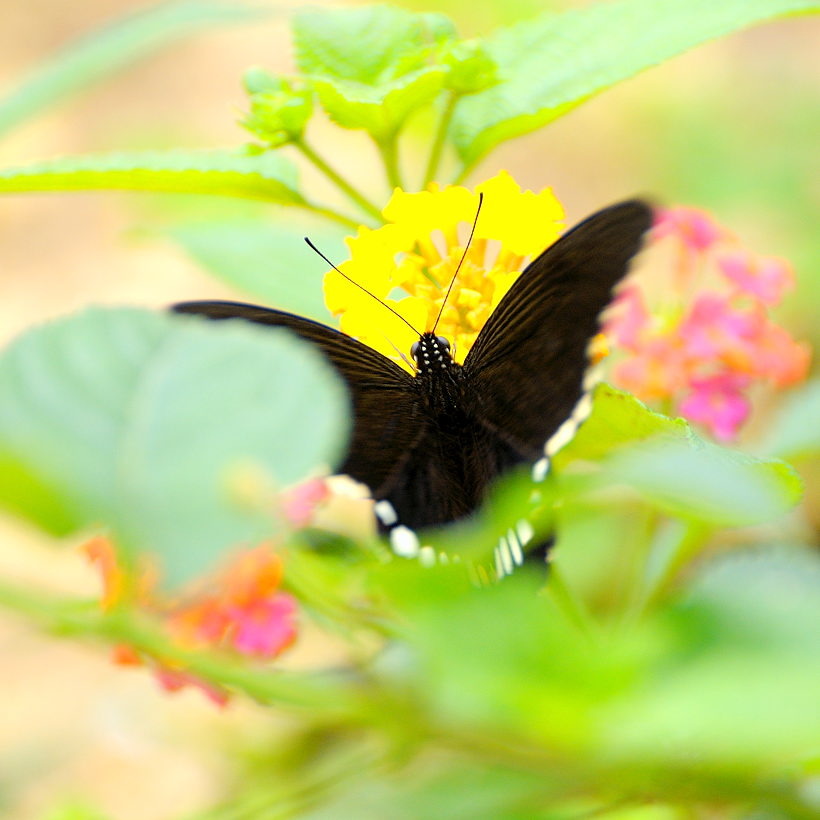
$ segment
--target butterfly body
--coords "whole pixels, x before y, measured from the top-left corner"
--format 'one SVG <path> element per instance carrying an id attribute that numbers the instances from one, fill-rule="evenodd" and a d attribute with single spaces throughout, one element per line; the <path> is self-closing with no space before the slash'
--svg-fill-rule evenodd
<path id="1" fill-rule="evenodd" d="M 190 302 L 175 306 L 174 311 L 219 319 L 238 319 L 287 328 L 320 351 L 345 381 L 351 394 L 354 424 L 348 454 L 339 470 L 368 485 L 375 499 L 388 503 L 382 523 L 422 529 L 468 516 L 483 502 L 495 478 L 516 464 L 530 462 L 543 463 L 555 449 L 554 439 L 567 440 L 589 407 L 583 401 L 586 391 L 587 347 L 599 328 L 599 315 L 610 301 L 613 288 L 622 279 L 652 220 L 651 209 L 641 201 L 628 201 L 599 212 L 563 236 L 525 269 L 487 320 L 462 365 L 454 361 L 447 340 L 433 332 L 423 332 L 411 351 L 415 364 L 415 375 L 361 342 L 322 324 L 277 310 L 231 302 Z"/>
<path id="2" fill-rule="evenodd" d="M 420 434 L 414 446 L 396 467 L 396 471 L 380 489 L 376 497 L 390 501 L 395 510 L 400 511 L 400 520 L 409 527 L 418 528 L 446 523 L 467 516 L 483 502 L 493 479 L 512 466 L 527 460 L 523 454 L 518 453 L 461 406 L 449 402 L 454 395 L 464 402 L 470 398 L 469 383 L 463 378 L 442 389 L 441 382 L 434 382 L 429 393 L 423 385 L 422 378 L 418 376 L 425 399 L 418 423 Z"/>

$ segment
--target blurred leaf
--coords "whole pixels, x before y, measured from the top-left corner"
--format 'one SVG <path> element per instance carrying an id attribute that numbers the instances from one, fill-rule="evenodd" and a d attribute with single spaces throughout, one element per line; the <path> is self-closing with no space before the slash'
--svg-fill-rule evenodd
<path id="1" fill-rule="evenodd" d="M 596 388 L 593 411 L 576 436 L 554 459 L 559 484 L 572 494 L 623 483 L 636 489 L 646 498 L 670 514 L 699 522 L 724 526 L 736 526 L 762 522 L 783 514 L 801 498 L 802 485 L 795 471 L 783 461 L 759 459 L 699 439 L 685 419 L 672 419 L 650 410 L 633 396 L 603 383 Z M 574 464 L 579 461 L 598 462 L 601 470 L 597 473 L 579 473 Z"/>
<path id="2" fill-rule="evenodd" d="M 741 644 L 751 645 L 768 651 L 809 656 L 820 654 L 820 597 L 816 594 L 820 586 L 820 561 L 817 554 L 806 548 L 785 545 L 734 550 L 714 558 L 701 568 L 690 584 L 683 601 L 676 607 L 677 616 L 688 621 L 693 603 L 720 618 L 723 632 Z"/>
<path id="3" fill-rule="evenodd" d="M 707 767 L 719 762 L 736 770 L 752 763 L 755 773 L 762 763 L 789 766 L 815 753 L 820 730 L 820 711 L 816 707 L 820 681 L 820 611 L 816 592 L 820 571 L 817 555 L 795 551 L 790 555 L 784 551 L 774 555 L 734 556 L 707 571 L 684 603 L 677 606 L 665 620 L 681 643 L 681 650 L 668 647 L 668 661 L 648 687 L 638 687 L 615 708 L 603 710 L 604 743 L 614 755 L 655 762 L 662 767 L 669 761 L 694 760 Z M 809 812 L 792 816 L 811 816 Z"/>
<path id="4" fill-rule="evenodd" d="M 264 12 L 247 4 L 220 0 L 184 0 L 183 2 L 167 3 L 126 16 L 68 46 L 63 52 L 16 84 L 15 90 L 0 102 L 0 135 L 48 106 L 115 72 L 173 41 L 206 26 L 249 20 L 259 17 Z"/>
<path id="5" fill-rule="evenodd" d="M 441 16 L 415 14 L 389 6 L 375 5 L 362 8 L 302 13 L 296 16 L 293 26 L 298 67 L 311 78 L 321 102 L 329 116 L 342 127 L 365 130 L 381 142 L 396 133 L 410 115 L 433 100 L 441 89 L 445 74 L 444 68 L 426 64 L 431 52 L 432 38 L 446 35 L 446 27 L 430 25 Z"/>
<path id="6" fill-rule="evenodd" d="M 443 63 L 449 68 L 445 80 L 445 87 L 456 94 L 472 94 L 483 90 L 493 85 L 498 81 L 497 73 L 497 66 L 494 60 L 480 41 L 458 41 L 449 45 L 443 52 Z"/>
<path id="7" fill-rule="evenodd" d="M 426 67 L 374 87 L 345 81 L 314 78 L 313 83 L 322 105 L 329 117 L 342 127 L 365 130 L 378 141 L 385 140 L 398 131 L 407 119 L 419 108 L 433 101 L 441 90 L 445 75 L 444 69 L 437 67 Z"/>
<path id="8" fill-rule="evenodd" d="M 770 429 L 768 438 L 763 447 L 763 452 L 768 455 L 786 458 L 794 458 L 820 454 L 820 380 L 816 380 L 799 389 L 787 398 L 784 407 L 776 417 Z"/>
<path id="9" fill-rule="evenodd" d="M 700 440 L 693 435 L 689 442 L 662 439 L 645 443 L 616 454 L 606 463 L 595 482 L 601 486 L 624 483 L 636 489 L 646 498 L 671 515 L 718 526 L 738 526 L 759 523 L 781 516 L 798 502 L 802 493 L 802 483 L 793 468 L 781 461 L 759 459 Z"/>
<path id="10" fill-rule="evenodd" d="M 130 309 L 93 309 L 30 331 L 14 342 L 0 358 L 0 500 L 52 532 L 67 533 L 100 522 L 110 525 L 116 537 L 127 547 L 154 550 L 161 556 L 168 578 L 176 582 L 194 574 L 231 546 L 261 539 L 275 529 L 265 485 L 257 489 L 268 501 L 240 497 L 243 482 L 291 484 L 339 455 L 344 436 L 344 391 L 320 356 L 288 334 L 243 323 L 215 323 Z M 54 501 L 65 512 L 59 517 L 45 512 Z M 22 488 L 18 482 L 22 472 L 30 478 Z"/>
<path id="11" fill-rule="evenodd" d="M 687 422 L 680 418 L 674 419 L 651 410 L 632 394 L 617 389 L 603 382 L 595 388 L 592 413 L 579 429 L 575 437 L 555 456 L 554 463 L 558 470 L 574 460 L 585 459 L 598 462 L 613 451 L 626 444 L 643 441 L 659 436 L 684 439 L 690 435 L 691 429 Z"/>
<path id="12" fill-rule="evenodd" d="M 597 4 L 559 14 L 545 14 L 490 35 L 485 42 L 488 52 L 498 65 L 501 82 L 485 91 L 463 98 L 456 109 L 451 134 L 461 160 L 469 168 L 502 141 L 533 131 L 564 114 L 598 92 L 704 42 L 771 18 L 820 10 L 817 0 L 703 0 L 622 0 Z"/>
<path id="13" fill-rule="evenodd" d="M 331 320 L 323 299 L 322 280 L 328 265 L 307 247 L 303 240 L 305 233 L 332 259 L 343 259 L 348 253 L 342 241 L 345 232 L 324 226 L 314 228 L 311 224 L 300 229 L 287 225 L 247 221 L 239 223 L 230 222 L 195 224 L 173 228 L 170 233 L 194 259 L 222 280 L 250 294 L 270 306 L 326 322 Z"/>
<path id="14" fill-rule="evenodd" d="M 41 191 L 110 190 L 155 191 L 193 193 L 251 198 L 286 204 L 304 204 L 304 199 L 299 192 L 295 166 L 283 156 L 270 152 L 253 155 L 220 151 L 180 151 L 162 152 L 133 152 L 63 158 L 0 171 L 0 193 Z"/>
<path id="15" fill-rule="evenodd" d="M 563 582 L 571 588 L 574 595 L 582 598 L 586 609 L 600 617 L 613 614 L 616 619 L 633 600 L 646 571 L 647 529 L 654 511 L 639 499 L 628 500 L 620 497 L 604 499 L 586 496 L 565 501 L 557 506 L 555 517 L 556 542 L 553 550 L 551 566 L 556 567 Z"/>
<path id="16" fill-rule="evenodd" d="M 557 820 L 565 816 L 544 805 L 553 779 L 548 774 L 520 771 L 510 767 L 470 764 L 459 757 L 440 752 L 435 758 L 414 764 L 411 769 L 362 777 L 338 786 L 335 794 L 318 808 L 297 816 L 302 820 L 335 820 L 346 817 L 362 820 L 407 820 L 457 818 L 461 820 L 489 820 L 496 817 L 505 820 Z"/>
<path id="17" fill-rule="evenodd" d="M 452 30 L 446 16 L 434 14 L 416 14 L 389 5 L 370 5 L 352 9 L 324 9 L 297 14 L 293 21 L 293 33 L 298 67 L 303 73 L 372 86 L 388 82 L 423 67 L 433 40 L 447 36 Z"/>
<path id="18" fill-rule="evenodd" d="M 648 647 L 633 647 L 628 642 L 592 650 L 587 638 L 554 607 L 550 599 L 537 594 L 543 581 L 539 573 L 520 570 L 497 585 L 479 588 L 469 586 L 458 567 L 423 569 L 410 565 L 393 567 L 384 573 L 384 582 L 401 617 L 404 636 L 416 654 L 415 665 L 402 670 L 402 679 L 415 685 L 435 711 L 435 719 L 448 726 L 468 725 L 478 738 L 485 732 L 500 733 L 501 737 L 529 738 L 570 752 L 586 745 L 590 705 L 610 698 L 630 680 L 631 669 Z"/>
<path id="19" fill-rule="evenodd" d="M 111 816 L 104 813 L 92 805 L 88 804 L 83 801 L 73 799 L 64 803 L 42 815 L 41 820 L 111 820 Z"/>
<path id="20" fill-rule="evenodd" d="M 313 93 L 304 83 L 293 83 L 284 78 L 274 78 L 270 75 L 253 70 L 245 75 L 244 82 L 246 89 L 257 88 L 259 90 L 249 91 L 251 108 L 249 114 L 241 121 L 241 125 L 257 136 L 269 146 L 275 148 L 299 140 L 313 112 Z"/>
<path id="21" fill-rule="evenodd" d="M 578 797 L 577 784 L 589 798 L 607 795 L 615 803 L 631 797 L 638 803 L 659 799 L 690 804 L 705 800 L 761 800 L 760 806 L 806 805 L 788 782 L 772 783 L 772 776 L 812 754 L 820 728 L 820 714 L 813 706 L 820 681 L 820 612 L 817 605 L 818 558 L 810 553 L 755 556 L 746 566 L 734 559 L 707 571 L 687 599 L 617 628 L 586 635 L 575 629 L 526 576 L 515 575 L 496 586 L 476 590 L 461 582 L 454 568 L 424 570 L 396 563 L 383 570 L 384 586 L 396 606 L 404 636 L 412 650 L 402 667 L 392 664 L 403 691 L 421 692 L 436 733 L 469 759 L 517 762 L 524 771 L 541 765 L 544 791 Z M 811 817 L 805 809 L 794 817 Z"/>

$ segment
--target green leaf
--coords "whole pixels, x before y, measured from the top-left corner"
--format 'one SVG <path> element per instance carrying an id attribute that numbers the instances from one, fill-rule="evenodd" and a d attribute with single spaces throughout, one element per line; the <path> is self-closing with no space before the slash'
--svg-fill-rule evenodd
<path id="1" fill-rule="evenodd" d="M 769 437 L 763 448 L 764 454 L 786 458 L 796 458 L 820 454 L 820 380 L 815 380 L 796 391 L 788 398 L 783 409 L 776 418 L 771 428 Z"/>
<path id="2" fill-rule="evenodd" d="M 299 192 L 295 166 L 283 156 L 269 151 L 254 155 L 221 151 L 170 151 L 166 152 L 135 152 L 63 158 L 0 171 L 0 193 L 44 191 L 97 190 L 120 190 L 194 193 L 249 198 L 294 205 L 304 204 L 305 200 Z"/>
<path id="3" fill-rule="evenodd" d="M 333 11 L 307 12 L 296 16 L 293 27 L 298 65 L 303 72 L 311 77 L 323 107 L 331 118 L 342 127 L 365 130 L 381 142 L 394 134 L 414 111 L 432 101 L 440 91 L 446 71 L 443 67 L 428 64 L 434 42 L 447 36 L 446 18 L 434 15 L 418 15 L 386 5 L 375 5 L 362 8 Z"/>
<path id="4" fill-rule="evenodd" d="M 471 589 L 451 567 L 423 570 L 394 562 L 381 570 L 383 583 L 401 618 L 403 636 L 413 651 L 394 645 L 382 659 L 381 674 L 404 693 L 421 692 L 425 718 L 446 731 L 455 729 L 463 753 L 478 747 L 478 759 L 500 759 L 502 748 L 532 751 L 533 757 L 516 758 L 522 770 L 535 771 L 534 759 L 542 759 L 541 775 L 577 797 L 577 782 L 588 779 L 607 794 L 693 799 L 738 784 L 734 793 L 746 798 L 769 777 L 759 767 L 789 767 L 815 747 L 820 715 L 813 706 L 820 677 L 820 644 L 816 641 L 818 557 L 805 554 L 755 561 L 744 569 L 735 561 L 701 581 L 681 603 L 588 635 L 575 628 L 523 572 L 485 589 Z"/>
<path id="5" fill-rule="evenodd" d="M 573 439 L 554 459 L 555 472 L 571 494 L 575 483 L 585 489 L 621 483 L 629 485 L 670 514 L 706 523 L 727 526 L 751 524 L 777 517 L 798 502 L 802 492 L 802 485 L 796 473 L 789 465 L 776 459 L 760 459 L 705 442 L 696 435 L 684 419 L 672 419 L 650 410 L 634 396 L 601 383 L 596 389 L 592 413 Z M 599 462 L 601 472 L 578 476 L 572 465 L 577 461 Z"/>
<path id="6" fill-rule="evenodd" d="M 283 78 L 272 74 L 267 70 L 259 66 L 253 66 L 245 70 L 243 77 L 243 86 L 246 92 L 250 95 L 258 93 L 282 91 L 284 81 Z"/>
<path id="7" fill-rule="evenodd" d="M 294 84 L 282 78 L 278 81 L 278 86 L 259 91 L 250 92 L 251 111 L 240 123 L 269 145 L 274 148 L 296 141 L 301 137 L 313 111 L 313 92 L 302 84 Z M 246 87 L 263 84 L 266 80 L 257 73 L 245 77 Z"/>
<path id="8" fill-rule="evenodd" d="M 820 654 L 820 597 L 816 594 L 820 586 L 820 558 L 812 549 L 785 545 L 732 551 L 719 555 L 701 566 L 682 602 L 677 607 L 679 616 L 686 619 L 688 610 L 694 602 L 720 617 L 725 632 L 748 641 L 753 635 L 756 644 L 767 650 L 801 655 Z"/>
<path id="9" fill-rule="evenodd" d="M 667 631 L 677 633 L 680 647 L 669 646 L 667 662 L 659 666 L 649 688 L 636 688 L 613 708 L 602 710 L 604 743 L 617 756 L 655 760 L 661 766 L 693 754 L 705 766 L 721 760 L 737 768 L 749 762 L 774 764 L 779 769 L 816 752 L 816 741 L 820 731 L 820 714 L 815 705 L 820 684 L 820 609 L 816 592 L 820 574 L 819 558 L 807 551 L 782 550 L 749 555 L 733 554 L 709 566 L 682 603 L 676 606 L 665 619 Z"/>
<path id="10" fill-rule="evenodd" d="M 501 142 L 536 130 L 602 90 L 704 42 L 769 19 L 820 10 L 818 0 L 664 0 L 621 0 L 617 2 L 599 3 L 560 14 L 548 13 L 493 34 L 484 42 L 491 57 L 498 63 L 501 82 L 485 91 L 462 99 L 456 110 L 450 133 L 463 164 L 468 168 Z"/>
<path id="11" fill-rule="evenodd" d="M 387 5 L 371 5 L 360 8 L 337 10 L 325 9 L 297 14 L 293 21 L 293 33 L 298 67 L 303 73 L 327 78 L 373 86 L 389 82 L 422 67 L 426 61 L 431 40 L 438 39 L 447 31 L 447 19 L 442 15 L 419 15 Z"/>
<path id="12" fill-rule="evenodd" d="M 342 259 L 348 253 L 342 241 L 345 232 L 326 227 L 300 226 L 245 221 L 240 223 L 208 223 L 183 226 L 172 229 L 170 235 L 183 246 L 193 258 L 220 279 L 252 295 L 267 305 L 326 322 L 330 321 L 330 315 L 324 303 L 322 287 L 323 277 L 328 265 L 305 245 L 303 238 L 307 233 L 329 258 Z"/>
<path id="13" fill-rule="evenodd" d="M 395 134 L 417 109 L 432 102 L 441 90 L 445 75 L 444 69 L 437 67 L 427 67 L 405 75 L 395 80 L 375 86 L 345 81 L 314 78 L 313 84 L 323 107 L 332 120 L 342 127 L 365 130 L 378 141 L 382 141 Z"/>
<path id="14" fill-rule="evenodd" d="M 686 439 L 691 434 L 691 428 L 683 418 L 673 419 L 651 410 L 632 394 L 617 389 L 603 382 L 595 388 L 592 413 L 579 429 L 575 437 L 555 456 L 554 463 L 559 470 L 570 462 L 580 459 L 599 461 L 615 450 L 627 444 L 644 441 L 661 435 L 676 438 Z"/>
<path id="15" fill-rule="evenodd" d="M 458 95 L 477 93 L 495 84 L 498 80 L 496 63 L 481 43 L 476 41 L 461 41 L 450 44 L 443 52 L 442 59 L 448 70 L 444 86 L 450 91 Z"/>
<path id="16" fill-rule="evenodd" d="M 602 485 L 624 483 L 638 490 L 643 496 L 674 516 L 720 526 L 737 526 L 754 524 L 774 519 L 792 508 L 801 499 L 802 483 L 793 468 L 781 461 L 760 459 L 699 440 L 693 433 L 688 440 L 656 439 L 615 454 L 606 464 L 596 483 Z"/>
<path id="17" fill-rule="evenodd" d="M 232 546 L 261 539 L 277 529 L 265 482 L 275 486 L 291 484 L 338 457 L 345 435 L 344 389 L 319 354 L 284 332 L 231 322 L 217 323 L 132 309 L 92 309 L 25 333 L 0 356 L 0 503 L 21 512 L 38 525 L 59 535 L 104 522 L 126 548 L 156 551 L 171 582 L 190 577 Z M 264 503 L 239 492 L 248 482 L 264 496 Z M 52 501 L 60 507 L 60 516 L 50 511 Z"/>
<path id="18" fill-rule="evenodd" d="M 154 8 L 126 16 L 72 44 L 52 60 L 15 84 L 15 90 L 0 102 L 0 135 L 54 103 L 125 67 L 146 55 L 181 37 L 207 26 L 249 20 L 259 17 L 264 12 L 244 4 L 217 0 L 187 0 L 179 3 L 165 3 Z"/>

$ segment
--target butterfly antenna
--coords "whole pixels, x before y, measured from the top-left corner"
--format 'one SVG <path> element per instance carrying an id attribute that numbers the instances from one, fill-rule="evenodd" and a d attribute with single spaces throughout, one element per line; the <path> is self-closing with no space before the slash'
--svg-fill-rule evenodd
<path id="1" fill-rule="evenodd" d="M 423 335 L 411 325 L 405 318 L 363 286 L 344 273 L 317 248 L 308 237 L 304 237 L 304 240 L 311 249 L 344 278 L 363 291 L 392 313 L 409 327 L 417 336 Z"/>
<path id="2" fill-rule="evenodd" d="M 465 259 L 473 238 L 483 201 L 484 194 L 480 191 L 479 196 L 479 201 L 472 227 L 466 244 L 463 253 L 451 280 L 435 322 L 431 332 L 434 333 L 443 311 L 450 293 L 458 275 L 458 273 Z"/>

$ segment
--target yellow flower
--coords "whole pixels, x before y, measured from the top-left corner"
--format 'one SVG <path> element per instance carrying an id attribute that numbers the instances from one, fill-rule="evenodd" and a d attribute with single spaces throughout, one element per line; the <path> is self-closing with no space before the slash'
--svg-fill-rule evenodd
<path id="1" fill-rule="evenodd" d="M 488 317 L 528 262 L 560 236 L 564 212 L 549 188 L 537 193 L 522 190 L 508 173 L 502 172 L 471 190 L 464 187 L 431 185 L 428 191 L 409 194 L 397 188 L 383 212 L 387 225 L 374 230 L 361 227 L 357 236 L 347 239 L 352 258 L 340 266 L 343 272 L 387 304 L 419 332 L 431 330 L 462 254 L 478 204 L 478 194 L 484 192 L 484 201 L 474 236 L 435 331 L 447 338 L 455 348 L 454 359 L 461 364 Z M 411 370 L 400 354 L 407 356 L 418 335 L 378 302 L 332 270 L 324 278 L 325 301 L 331 313 L 341 316 L 341 329 Z"/>

